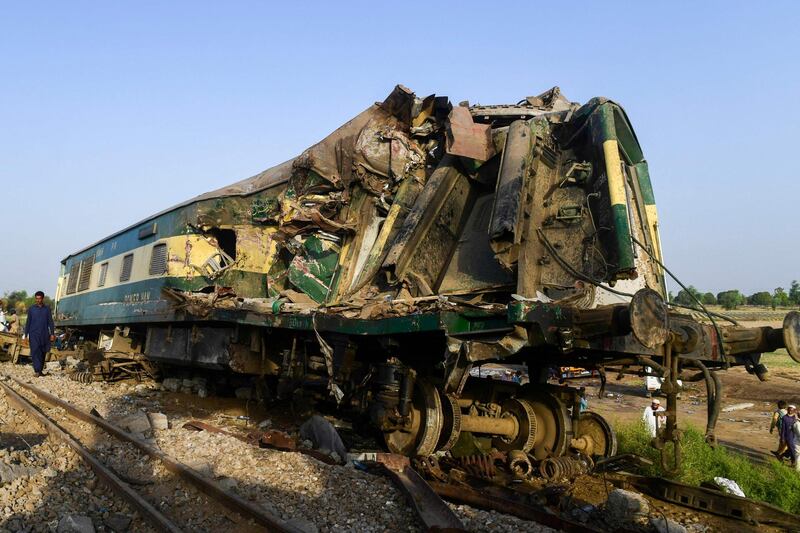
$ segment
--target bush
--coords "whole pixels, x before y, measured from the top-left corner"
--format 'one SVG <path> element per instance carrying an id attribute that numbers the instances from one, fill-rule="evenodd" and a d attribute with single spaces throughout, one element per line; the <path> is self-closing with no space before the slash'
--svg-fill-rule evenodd
<path id="1" fill-rule="evenodd" d="M 771 293 L 764 291 L 754 293 L 748 298 L 748 302 L 752 305 L 761 306 L 768 306 L 772 305 L 773 299 Z"/>
<path id="2" fill-rule="evenodd" d="M 746 298 L 737 290 L 729 290 L 718 293 L 716 297 L 719 305 L 720 305 L 729 310 L 734 309 L 739 305 L 746 303 Z"/>
<path id="3" fill-rule="evenodd" d="M 717 303 L 717 299 L 715 295 L 712 293 L 708 292 L 702 295 L 702 303 L 706 305 L 716 305 Z"/>
<path id="4" fill-rule="evenodd" d="M 743 455 L 730 452 L 720 446 L 712 448 L 704 442 L 704 433 L 690 425 L 683 433 L 682 444 L 682 461 L 678 474 L 672 478 L 677 481 L 696 486 L 705 481 L 711 481 L 718 476 L 734 480 L 742 489 L 747 497 L 769 503 L 795 514 L 800 513 L 800 473 L 772 459 L 767 466 L 753 463 Z M 654 461 L 654 466 L 642 468 L 638 473 L 649 476 L 663 476 L 660 465 L 660 452 L 649 445 L 651 437 L 643 423 L 619 425 L 617 431 L 620 453 L 634 453 Z"/>

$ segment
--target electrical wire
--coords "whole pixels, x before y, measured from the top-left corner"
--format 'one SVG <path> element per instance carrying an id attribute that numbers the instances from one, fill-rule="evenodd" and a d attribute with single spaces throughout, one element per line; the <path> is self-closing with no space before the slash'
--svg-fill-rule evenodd
<path id="1" fill-rule="evenodd" d="M 633 297 L 632 294 L 621 291 L 602 285 L 602 282 L 580 272 L 566 262 L 552 245 L 549 240 L 544 234 L 541 228 L 537 228 L 537 234 L 542 242 L 554 258 L 559 264 L 563 268 L 578 279 L 599 287 L 614 294 L 627 297 Z"/>
<path id="2" fill-rule="evenodd" d="M 725 356 L 721 332 L 717 324 L 712 315 L 701 302 L 661 261 L 657 259 L 653 253 L 632 235 L 630 236 L 631 240 L 647 253 L 649 257 L 665 271 L 674 281 L 680 285 L 682 289 L 694 299 L 696 303 L 700 306 L 711 322 L 717 334 L 719 341 L 719 349 L 722 357 L 722 361 L 725 362 Z"/>
<path id="3" fill-rule="evenodd" d="M 710 311 L 693 295 L 689 292 L 683 284 L 663 264 L 652 255 L 650 251 L 646 248 L 635 238 L 631 237 L 634 242 L 638 245 L 673 279 L 688 293 L 689 293 L 700 306 L 696 307 L 669 302 L 665 302 L 667 306 L 682 308 L 691 310 L 705 314 L 711 321 L 720 339 L 722 338 L 719 327 L 713 317 L 715 316 L 730 322 L 735 325 L 740 325 L 735 319 L 726 315 Z M 603 282 L 593 278 L 579 271 L 567 263 L 544 234 L 541 228 L 537 228 L 537 233 L 540 239 L 550 253 L 559 264 L 563 268 L 578 279 L 589 283 L 614 294 L 632 298 L 633 294 L 617 290 L 603 284 Z"/>

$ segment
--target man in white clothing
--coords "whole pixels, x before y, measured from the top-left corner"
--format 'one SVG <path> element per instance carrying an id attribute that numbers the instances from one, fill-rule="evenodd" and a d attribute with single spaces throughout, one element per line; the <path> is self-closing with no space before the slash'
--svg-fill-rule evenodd
<path id="1" fill-rule="evenodd" d="M 664 415 L 656 415 L 655 413 L 663 412 L 666 410 L 661 407 L 661 403 L 659 399 L 653 398 L 651 404 L 644 409 L 643 417 L 642 418 L 652 437 L 656 436 L 658 430 L 664 426 L 666 419 Z"/>

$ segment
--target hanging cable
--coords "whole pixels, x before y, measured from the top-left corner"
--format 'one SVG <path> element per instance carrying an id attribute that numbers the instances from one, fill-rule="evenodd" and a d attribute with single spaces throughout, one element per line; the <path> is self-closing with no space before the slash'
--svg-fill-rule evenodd
<path id="1" fill-rule="evenodd" d="M 703 312 L 707 315 L 715 330 L 719 341 L 719 349 L 722 357 L 722 361 L 725 362 L 725 356 L 721 332 L 717 324 L 712 315 L 701 302 L 662 262 L 657 259 L 653 253 L 632 235 L 631 236 L 631 240 L 647 253 L 649 257 L 665 271 L 686 293 L 690 295 L 695 302 L 700 306 Z"/>

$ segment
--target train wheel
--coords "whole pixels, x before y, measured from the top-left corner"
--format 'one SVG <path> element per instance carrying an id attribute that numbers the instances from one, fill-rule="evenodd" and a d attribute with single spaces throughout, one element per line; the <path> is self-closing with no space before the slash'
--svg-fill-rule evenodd
<path id="1" fill-rule="evenodd" d="M 575 441 L 579 443 L 583 446 L 589 445 L 591 450 L 585 450 L 584 453 L 589 452 L 589 455 L 596 456 L 609 457 L 617 454 L 617 442 L 616 435 L 611 427 L 605 419 L 596 413 L 590 412 L 584 412 L 579 415 L 578 426 L 575 436 Z"/>
<path id="2" fill-rule="evenodd" d="M 446 451 L 451 449 L 458 439 L 461 429 L 461 409 L 453 396 L 441 393 L 441 401 L 443 408 L 443 421 L 441 434 L 435 450 Z"/>
<path id="3" fill-rule="evenodd" d="M 516 436 L 512 438 L 498 436 L 493 439 L 492 444 L 499 450 L 503 451 L 520 450 L 526 453 L 532 449 L 535 443 L 535 439 L 537 432 L 537 418 L 532 404 L 526 400 L 522 399 L 510 399 L 503 403 L 501 409 L 501 418 L 513 417 L 517 421 L 518 429 Z"/>
<path id="4" fill-rule="evenodd" d="M 551 456 L 562 456 L 566 451 L 569 443 L 567 438 L 571 430 L 571 420 L 563 402 L 554 396 L 545 392 L 531 392 L 524 398 L 531 407 L 535 414 L 537 427 L 533 445 L 532 454 L 538 461 Z"/>
<path id="5" fill-rule="evenodd" d="M 418 378 L 415 387 L 411 413 L 411 427 L 407 431 L 398 430 L 384 433 L 384 438 L 388 448 L 391 452 L 404 455 L 427 456 L 434 453 L 442 431 L 443 423 L 443 415 L 442 404 L 439 393 L 434 385 Z"/>

